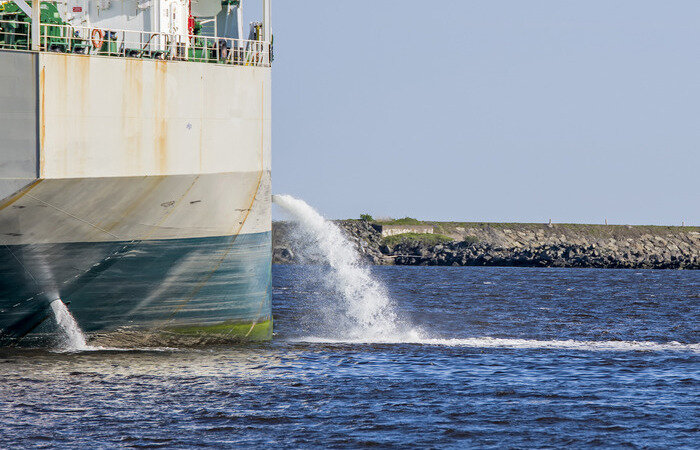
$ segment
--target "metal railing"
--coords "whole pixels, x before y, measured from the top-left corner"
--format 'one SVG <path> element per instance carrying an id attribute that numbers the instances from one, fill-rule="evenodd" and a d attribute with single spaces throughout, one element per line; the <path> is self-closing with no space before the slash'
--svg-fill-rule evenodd
<path id="1" fill-rule="evenodd" d="M 259 67 L 270 67 L 271 57 L 271 47 L 268 42 L 197 35 L 186 36 L 173 34 L 128 30 L 105 29 L 65 25 L 40 24 L 39 51 L 68 53 L 114 57 L 188 61 Z M 30 23 L 0 20 L 0 49 L 28 50 L 31 48 Z"/>
<path id="2" fill-rule="evenodd" d="M 31 47 L 31 41 L 30 24 L 26 22 L 7 20 L 0 20 L 0 49 L 19 50 L 29 50 Z"/>

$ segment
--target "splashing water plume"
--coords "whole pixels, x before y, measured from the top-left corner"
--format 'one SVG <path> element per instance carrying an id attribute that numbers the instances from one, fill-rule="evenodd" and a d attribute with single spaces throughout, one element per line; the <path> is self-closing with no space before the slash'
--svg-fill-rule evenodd
<path id="1" fill-rule="evenodd" d="M 90 348 L 87 344 L 85 336 L 77 323 L 66 306 L 59 297 L 50 304 L 56 321 L 64 335 L 64 345 L 66 350 L 75 351 L 86 350 Z"/>
<path id="2" fill-rule="evenodd" d="M 318 248 L 320 255 L 330 267 L 329 283 L 341 299 L 343 320 L 334 317 L 326 318 L 325 329 L 333 329 L 331 335 L 326 331 L 323 336 L 311 336 L 294 340 L 298 342 L 350 344 L 384 343 L 389 344 L 409 343 L 436 346 L 485 348 L 542 349 L 560 349 L 590 351 L 689 351 L 700 354 L 700 344 L 684 344 L 676 342 L 661 343 L 651 342 L 509 339 L 486 337 L 478 337 L 458 339 L 448 339 L 432 336 L 400 319 L 383 285 L 373 277 L 368 267 L 364 265 L 352 242 L 347 239 L 339 227 L 324 218 L 310 206 L 303 201 L 287 195 L 273 195 L 273 201 L 291 215 L 301 226 L 299 239 Z"/>
<path id="3" fill-rule="evenodd" d="M 383 285 L 373 277 L 368 267 L 363 264 L 353 244 L 345 236 L 338 226 L 324 218 L 305 202 L 288 195 L 273 195 L 273 201 L 287 212 L 302 226 L 302 230 L 318 248 L 325 261 L 330 267 L 331 284 L 342 300 L 345 319 L 351 325 L 335 331 L 342 334 L 342 339 L 354 340 L 359 339 L 368 342 L 392 342 L 419 339 L 419 331 L 403 324 L 395 311 L 394 306 Z"/>

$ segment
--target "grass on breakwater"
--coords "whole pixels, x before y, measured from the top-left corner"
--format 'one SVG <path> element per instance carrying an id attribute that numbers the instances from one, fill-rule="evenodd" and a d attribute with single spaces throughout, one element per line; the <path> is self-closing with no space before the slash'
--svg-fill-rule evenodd
<path id="1" fill-rule="evenodd" d="M 383 238 L 382 242 L 387 245 L 392 246 L 402 243 L 421 243 L 429 245 L 435 245 L 455 241 L 451 237 L 439 234 L 417 233 L 404 233 Z"/>
<path id="2" fill-rule="evenodd" d="M 692 226 L 644 225 L 620 225 L 557 223 L 499 223 L 489 222 L 425 221 L 409 217 L 399 219 L 383 220 L 369 221 L 381 225 L 429 225 L 434 227 L 435 234 L 452 235 L 464 234 L 465 230 L 470 230 L 478 234 L 483 232 L 509 230 L 505 232 L 534 232 L 541 231 L 547 233 L 554 233 L 570 235 L 585 236 L 592 238 L 634 238 L 643 235 L 659 235 L 695 233 L 700 232 L 700 227 Z"/>
<path id="3" fill-rule="evenodd" d="M 398 219 L 386 220 L 374 221 L 381 225 L 416 225 L 429 224 L 428 222 L 424 222 L 414 218 L 408 217 Z"/>

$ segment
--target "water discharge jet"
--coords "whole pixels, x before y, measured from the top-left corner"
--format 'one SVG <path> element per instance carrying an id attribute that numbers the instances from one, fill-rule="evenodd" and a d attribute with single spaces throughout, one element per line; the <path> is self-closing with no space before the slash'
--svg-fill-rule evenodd
<path id="1" fill-rule="evenodd" d="M 352 242 L 348 240 L 339 227 L 326 219 L 305 202 L 288 195 L 273 195 L 273 202 L 284 209 L 301 227 L 301 232 L 318 248 L 320 255 L 330 267 L 330 283 L 342 301 L 340 307 L 348 325 L 334 332 L 341 334 L 343 339 L 360 339 L 375 342 L 386 342 L 407 341 L 419 339 L 420 335 L 419 331 L 406 325 L 399 317 L 384 285 L 373 276 L 370 270 L 362 261 Z"/>
<path id="2" fill-rule="evenodd" d="M 677 342 L 662 343 L 641 341 L 538 340 L 534 339 L 480 337 L 458 338 L 445 338 L 433 336 L 401 319 L 397 313 L 384 285 L 372 275 L 371 271 L 362 261 L 355 247 L 336 224 L 327 220 L 302 200 L 286 195 L 273 195 L 273 202 L 284 209 L 300 226 L 298 240 L 318 248 L 319 255 L 330 268 L 328 275 L 331 286 L 340 300 L 339 305 L 344 321 L 328 319 L 322 328 L 331 332 L 321 330 L 322 336 L 316 335 L 293 340 L 299 342 L 336 344 L 418 344 L 434 346 L 480 348 L 547 349 L 593 351 L 681 351 L 700 352 L 700 344 L 685 344 Z"/>
<path id="3" fill-rule="evenodd" d="M 66 350 L 73 351 L 77 351 L 86 350 L 90 348 L 87 344 L 85 336 L 78 324 L 66 306 L 60 298 L 55 298 L 50 305 L 57 323 L 64 336 L 64 345 Z"/>

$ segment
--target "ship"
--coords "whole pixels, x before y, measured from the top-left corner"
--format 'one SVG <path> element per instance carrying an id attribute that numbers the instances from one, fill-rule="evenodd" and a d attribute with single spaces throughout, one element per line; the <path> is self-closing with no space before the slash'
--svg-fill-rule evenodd
<path id="1" fill-rule="evenodd" d="M 271 67 L 273 59 L 270 0 L 256 0 L 262 17 L 244 27 L 242 0 L 101 0 L 25 1 L 0 1 L 0 346 L 11 346 L 51 342 L 59 331 L 53 322 L 51 304 L 60 298 L 92 344 L 150 345 L 267 340 L 272 337 L 271 271 Z"/>

